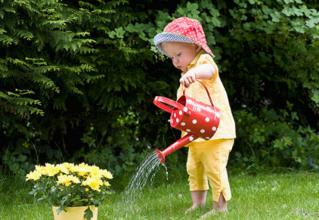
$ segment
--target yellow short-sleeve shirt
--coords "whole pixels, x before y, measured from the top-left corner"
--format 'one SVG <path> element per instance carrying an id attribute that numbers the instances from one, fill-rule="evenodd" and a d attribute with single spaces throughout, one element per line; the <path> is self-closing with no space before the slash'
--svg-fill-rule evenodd
<path id="1" fill-rule="evenodd" d="M 228 98 L 226 91 L 219 76 L 218 68 L 212 57 L 208 54 L 200 52 L 190 64 L 189 63 L 188 69 L 195 67 L 202 64 L 213 64 L 216 70 L 210 79 L 203 79 L 199 80 L 207 87 L 213 102 L 213 104 L 221 110 L 221 116 L 219 126 L 215 134 L 211 140 L 220 139 L 231 139 L 236 138 L 236 133 L 235 124 Z M 183 90 L 185 89 L 185 95 L 194 99 L 210 105 L 209 99 L 205 89 L 199 82 L 193 82 L 186 90 L 181 84 L 177 91 L 177 99 L 183 95 Z M 194 141 L 206 141 L 203 139 L 199 138 Z M 182 136 L 185 134 L 183 131 Z M 183 71 L 182 75 L 185 73 Z"/>

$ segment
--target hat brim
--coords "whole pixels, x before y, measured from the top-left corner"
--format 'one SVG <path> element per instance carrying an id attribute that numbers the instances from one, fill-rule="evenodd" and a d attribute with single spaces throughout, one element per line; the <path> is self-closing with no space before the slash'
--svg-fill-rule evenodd
<path id="1" fill-rule="evenodd" d="M 165 32 L 164 32 L 157 34 L 154 38 L 154 43 L 157 48 L 162 54 L 167 55 L 163 49 L 161 48 L 161 44 L 164 42 L 175 42 L 190 43 L 194 43 L 194 41 L 189 38 L 186 37 L 178 34 Z"/>

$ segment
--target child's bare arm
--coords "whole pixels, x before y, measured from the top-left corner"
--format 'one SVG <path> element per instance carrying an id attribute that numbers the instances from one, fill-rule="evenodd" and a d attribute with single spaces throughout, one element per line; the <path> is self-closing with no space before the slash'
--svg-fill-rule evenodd
<path id="1" fill-rule="evenodd" d="M 213 64 L 203 64 L 196 67 L 192 68 L 183 75 L 180 79 L 180 83 L 186 87 L 187 87 L 192 83 L 193 83 L 198 79 L 208 79 L 212 77 L 216 70 Z"/>

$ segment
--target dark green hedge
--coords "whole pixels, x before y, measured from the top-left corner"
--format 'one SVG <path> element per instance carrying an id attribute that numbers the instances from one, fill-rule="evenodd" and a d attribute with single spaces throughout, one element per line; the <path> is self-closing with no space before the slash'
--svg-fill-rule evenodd
<path id="1" fill-rule="evenodd" d="M 179 132 L 170 129 L 167 122 L 168 116 L 152 105 L 153 96 L 160 95 L 174 98 L 178 82 L 179 74 L 167 60 L 157 54 L 152 43 L 153 36 L 162 30 L 166 23 L 176 17 L 187 16 L 199 19 L 203 24 L 209 44 L 213 50 L 233 109 L 237 125 L 238 137 L 230 161 L 231 166 L 248 167 L 270 166 L 316 169 L 319 162 L 318 114 L 319 110 L 319 67 L 318 63 L 319 49 L 319 14 L 317 1 L 285 0 L 262 1 L 258 0 L 237 0 L 232 2 L 203 0 L 192 3 L 185 1 L 115 1 L 2 0 L 0 7 L 0 149 L 2 169 L 22 174 L 36 163 L 70 161 L 84 161 L 108 168 L 116 175 L 132 171 L 138 162 L 156 147 L 163 148 L 179 137 Z M 168 163 L 173 167 L 184 162 L 185 150 L 171 156 Z"/>

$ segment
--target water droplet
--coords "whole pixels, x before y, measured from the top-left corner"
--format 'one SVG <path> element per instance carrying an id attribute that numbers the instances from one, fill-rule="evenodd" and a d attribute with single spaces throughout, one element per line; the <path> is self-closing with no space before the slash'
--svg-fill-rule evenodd
<path id="1" fill-rule="evenodd" d="M 164 167 L 165 171 L 165 173 L 167 181 L 168 181 L 168 171 L 167 167 L 163 162 L 162 165 Z"/>

